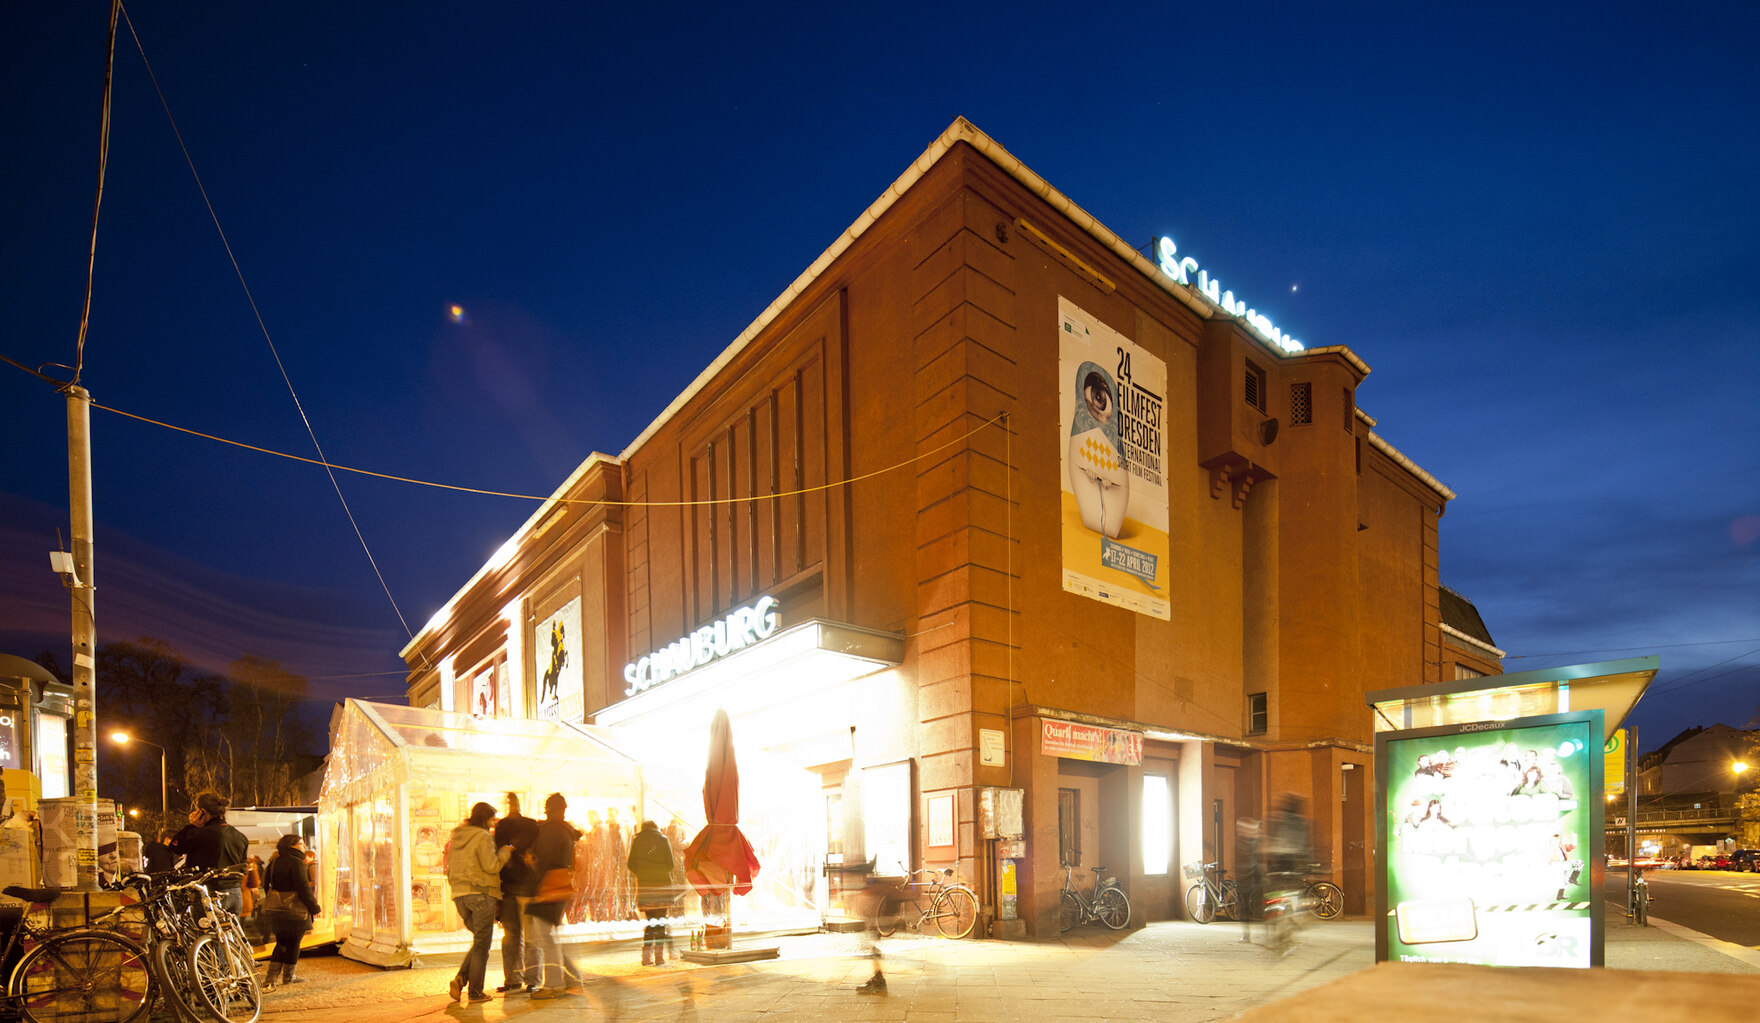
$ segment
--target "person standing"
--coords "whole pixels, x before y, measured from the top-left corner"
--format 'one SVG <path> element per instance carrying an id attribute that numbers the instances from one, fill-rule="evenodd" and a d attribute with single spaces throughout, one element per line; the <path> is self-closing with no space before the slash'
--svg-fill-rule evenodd
<path id="1" fill-rule="evenodd" d="M 673 852 L 669 841 L 653 820 L 645 820 L 631 843 L 626 866 L 635 877 L 637 892 L 637 905 L 649 923 L 645 926 L 642 965 L 661 965 L 665 963 L 667 927 L 664 921 L 670 912 L 677 894 L 673 885 Z"/>
<path id="2" fill-rule="evenodd" d="M 230 869 L 243 870 L 248 853 L 248 839 L 224 820 L 230 801 L 211 789 L 196 796 L 196 808 L 191 811 L 188 824 L 173 839 L 172 850 L 183 857 L 185 868 Z M 237 916 L 243 913 L 242 879 L 241 875 L 211 878 L 206 885 L 221 907 Z"/>
<path id="3" fill-rule="evenodd" d="M 264 992 L 273 990 L 278 983 L 292 984 L 302 981 L 295 974 L 303 937 L 311 928 L 313 918 L 323 912 L 310 887 L 306 849 L 303 837 L 297 834 L 285 834 L 278 840 L 276 850 L 263 870 L 264 892 L 263 924 L 275 941 L 263 987 Z"/>
<path id="4" fill-rule="evenodd" d="M 447 874 L 454 901 L 462 922 L 472 935 L 472 943 L 448 989 L 454 1002 L 464 996 L 468 1004 L 490 1000 L 484 989 L 487 961 L 501 894 L 500 870 L 511 852 L 510 848 L 496 849 L 490 830 L 495 817 L 495 806 L 483 801 L 473 805 L 468 819 L 453 830 L 446 852 Z"/>
<path id="5" fill-rule="evenodd" d="M 500 873 L 502 891 L 498 919 L 502 927 L 502 952 L 504 983 L 496 989 L 498 993 L 511 994 L 524 990 L 525 960 L 532 954 L 528 950 L 529 936 L 525 932 L 523 921 L 527 905 L 536 888 L 536 876 L 526 857 L 537 837 L 539 822 L 521 814 L 519 796 L 513 792 L 507 792 L 507 814 L 495 825 L 494 839 L 497 850 L 506 849 L 510 853 Z"/>
<path id="6" fill-rule="evenodd" d="M 176 833 L 168 829 L 163 829 L 158 832 L 157 841 L 144 845 L 143 852 L 143 870 L 150 874 L 162 873 L 174 869 L 177 855 L 170 847 Z"/>
<path id="7" fill-rule="evenodd" d="M 545 819 L 539 824 L 536 839 L 529 854 L 536 879 L 536 892 L 526 907 L 525 927 L 532 933 L 532 953 L 526 961 L 526 982 L 532 989 L 531 996 L 535 999 L 556 998 L 566 993 L 571 973 L 577 979 L 579 974 L 562 954 L 556 936 L 564 908 L 574 895 L 571 879 L 576 843 L 581 833 L 565 820 L 566 800 L 560 793 L 551 793 L 545 801 Z"/>

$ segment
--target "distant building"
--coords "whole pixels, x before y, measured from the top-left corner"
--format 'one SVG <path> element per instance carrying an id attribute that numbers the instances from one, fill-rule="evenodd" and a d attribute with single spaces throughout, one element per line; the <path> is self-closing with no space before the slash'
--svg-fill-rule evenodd
<path id="1" fill-rule="evenodd" d="M 1693 727 L 1682 732 L 1657 749 L 1641 757 L 1639 767 L 1639 795 L 1644 796 L 1732 795 L 1753 787 L 1760 765 L 1749 763 L 1750 750 L 1760 731 L 1745 731 L 1721 724 Z M 1739 763 L 1747 764 L 1747 770 L 1739 772 L 1733 766 Z"/>
<path id="2" fill-rule="evenodd" d="M 1307 797 L 1316 851 L 1356 912 L 1373 903 L 1374 795 L 1370 691 L 1500 673 L 1502 656 L 1472 603 L 1438 583 L 1442 514 L 1455 493 L 1388 443 L 1356 400 L 1370 365 L 1342 343 L 1306 349 L 1220 284 L 1192 253 L 1164 238 L 1145 256 L 963 119 L 954 124 L 650 424 L 636 424 L 621 455 L 592 454 L 405 647 L 410 704 L 495 718 L 544 718 L 609 726 L 645 755 L 690 758 L 717 706 L 733 715 L 735 741 L 816 774 L 825 802 L 800 809 L 844 860 L 957 866 L 998 916 L 1016 908 L 1032 933 L 1054 933 L 1064 871 L 1102 867 L 1124 879 L 1139 921 L 1183 916 L 1183 863 L 1235 860 L 1236 818 L 1263 818 L 1280 792 Z M 1024 835 L 992 831 L 995 788 L 1020 792 Z M 712 261 L 627 269 L 675 277 L 681 302 Z M 571 808 L 593 806 L 592 793 L 568 793 Z"/>

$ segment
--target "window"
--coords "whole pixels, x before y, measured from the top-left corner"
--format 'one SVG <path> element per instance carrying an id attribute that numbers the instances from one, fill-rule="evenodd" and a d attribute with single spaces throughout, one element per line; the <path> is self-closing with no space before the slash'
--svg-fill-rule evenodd
<path id="1" fill-rule="evenodd" d="M 1142 815 L 1142 845 L 1144 872 L 1149 875 L 1165 875 L 1170 871 L 1173 854 L 1174 821 L 1173 800 L 1170 778 L 1164 775 L 1144 774 L 1143 779 Z"/>
<path id="2" fill-rule="evenodd" d="M 1081 864 L 1079 793 L 1078 789 L 1060 788 L 1058 792 L 1058 817 L 1059 867 L 1077 866 Z"/>
<path id="3" fill-rule="evenodd" d="M 1465 680 L 1475 678 L 1484 677 L 1484 672 L 1478 670 L 1463 664 L 1457 662 L 1454 666 L 1454 680 Z"/>
<path id="4" fill-rule="evenodd" d="M 1266 692 L 1248 694 L 1247 701 L 1247 732 L 1252 735 L 1265 734 L 1268 730 L 1268 702 Z"/>
<path id="5" fill-rule="evenodd" d="M 1310 424 L 1312 420 L 1312 405 L 1311 384 L 1307 382 L 1290 384 L 1289 424 L 1293 426 Z"/>
<path id="6" fill-rule="evenodd" d="M 1246 361 L 1245 372 L 1244 399 L 1249 406 L 1263 412 L 1265 407 L 1265 371 L 1250 361 Z"/>
<path id="7" fill-rule="evenodd" d="M 1342 424 L 1345 431 L 1354 434 L 1355 430 L 1354 423 L 1354 395 L 1350 388 L 1343 388 L 1342 392 L 1343 400 L 1342 404 L 1343 414 Z"/>

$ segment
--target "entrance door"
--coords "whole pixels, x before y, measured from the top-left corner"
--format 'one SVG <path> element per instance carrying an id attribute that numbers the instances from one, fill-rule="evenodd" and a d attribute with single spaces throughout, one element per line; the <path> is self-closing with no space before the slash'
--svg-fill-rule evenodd
<path id="1" fill-rule="evenodd" d="M 1345 912 L 1352 914 L 1367 913 L 1366 888 L 1366 869 L 1367 851 L 1365 830 L 1367 809 L 1365 804 L 1364 781 L 1366 770 L 1359 765 L 1343 772 L 1341 791 L 1343 796 L 1342 831 L 1343 870 L 1340 877 L 1336 879 L 1343 889 Z"/>

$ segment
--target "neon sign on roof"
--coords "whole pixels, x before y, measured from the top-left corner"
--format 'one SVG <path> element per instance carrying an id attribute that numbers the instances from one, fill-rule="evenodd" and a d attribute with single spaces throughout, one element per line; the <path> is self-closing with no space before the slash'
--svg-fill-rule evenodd
<path id="1" fill-rule="evenodd" d="M 1196 275 L 1196 288 L 1212 304 L 1235 316 L 1241 317 L 1262 337 L 1288 352 L 1303 351 L 1305 346 L 1293 337 L 1286 334 L 1267 317 L 1235 298 L 1233 292 L 1222 288 L 1220 282 L 1211 277 L 1192 256 L 1179 256 L 1176 244 L 1171 238 L 1164 236 L 1159 239 L 1157 250 L 1160 270 L 1171 279 L 1189 286 L 1193 284 L 1192 275 Z"/>

